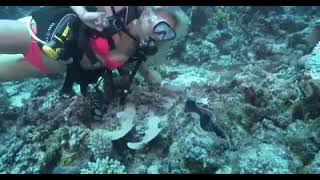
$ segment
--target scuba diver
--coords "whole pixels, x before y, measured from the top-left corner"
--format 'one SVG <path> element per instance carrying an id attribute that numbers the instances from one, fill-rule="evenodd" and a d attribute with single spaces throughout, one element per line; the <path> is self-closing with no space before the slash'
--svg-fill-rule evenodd
<path id="1" fill-rule="evenodd" d="M 86 86 L 91 83 L 96 83 L 98 77 L 105 75 L 112 76 L 112 70 L 118 69 L 120 74 L 124 66 L 129 63 L 134 61 L 139 62 L 127 77 L 127 81 L 132 82 L 132 78 L 137 71 L 139 69 L 147 82 L 153 85 L 157 85 L 168 89 L 161 81 L 161 76 L 149 66 L 150 64 L 163 61 L 166 57 L 169 48 L 169 44 L 172 40 L 180 38 L 186 35 L 189 19 L 179 7 L 168 7 L 152 6 L 148 7 L 120 6 L 107 6 L 93 7 L 92 12 L 84 11 L 82 6 L 76 7 L 45 7 L 37 11 L 33 12 L 31 17 L 27 17 L 16 20 L 0 20 L 0 82 L 16 80 L 21 80 L 25 78 L 37 77 L 49 74 L 68 72 L 61 92 L 67 92 L 72 90 L 73 83 L 83 84 L 82 93 L 86 94 Z M 112 79 L 105 78 L 105 84 L 111 83 Z"/>
<path id="2" fill-rule="evenodd" d="M 138 19 L 145 8 L 143 6 L 107 7 L 102 6 L 94 7 L 88 7 L 94 12 L 89 12 L 82 6 L 71 6 L 71 9 L 68 7 L 44 7 L 32 13 L 33 18 L 39 25 L 40 31 L 45 33 L 38 33 L 37 36 L 31 33 L 38 42 L 42 42 L 42 49 L 46 55 L 67 65 L 67 70 L 64 84 L 61 92 L 64 94 L 74 95 L 72 88 L 74 82 L 80 84 L 81 92 L 83 95 L 87 95 L 88 84 L 96 83 L 97 79 L 106 71 L 110 71 L 124 64 L 117 61 L 112 61 L 107 58 L 110 51 L 115 50 L 114 35 L 122 31 L 133 38 L 127 29 L 129 24 L 134 20 Z M 80 60 L 85 53 L 91 63 L 80 63 Z M 48 12 L 55 12 L 54 16 L 46 17 Z M 112 79 L 109 78 L 109 85 L 112 86 Z M 41 39 L 47 39 L 43 43 Z M 76 14 L 71 11 L 72 9 Z"/>

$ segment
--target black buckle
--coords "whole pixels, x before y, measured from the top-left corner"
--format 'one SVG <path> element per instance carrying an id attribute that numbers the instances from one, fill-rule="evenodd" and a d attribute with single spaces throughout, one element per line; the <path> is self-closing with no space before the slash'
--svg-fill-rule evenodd
<path id="1" fill-rule="evenodd" d="M 116 18 L 115 18 L 112 23 L 114 27 L 117 31 L 120 31 L 123 27 L 122 21 L 120 19 Z"/>

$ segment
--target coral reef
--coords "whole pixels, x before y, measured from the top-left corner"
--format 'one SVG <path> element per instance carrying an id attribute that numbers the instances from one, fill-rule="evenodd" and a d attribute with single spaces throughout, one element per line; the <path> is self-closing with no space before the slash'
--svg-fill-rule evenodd
<path id="1" fill-rule="evenodd" d="M 318 153 L 314 159 L 310 164 L 311 165 L 306 166 L 304 170 L 302 171 L 305 173 L 315 174 L 319 174 L 320 172 L 320 153 Z"/>
<path id="2" fill-rule="evenodd" d="M 5 89 L 4 89 L 2 85 L 0 85 L 0 96 L 1 100 L 0 109 L 1 114 L 4 114 L 2 113 L 6 112 L 6 110 L 9 106 L 10 108 L 9 96 Z"/>
<path id="3" fill-rule="evenodd" d="M 158 135 L 162 129 L 162 127 L 159 127 L 160 122 L 165 123 L 162 121 L 167 121 L 167 118 L 165 117 L 158 117 L 153 115 L 153 113 L 152 113 L 148 115 L 150 116 L 149 117 L 147 121 L 147 128 L 144 133 L 145 135 L 141 141 L 139 142 L 128 142 L 127 145 L 130 149 L 134 149 L 137 150 L 141 149 Z"/>
<path id="4" fill-rule="evenodd" d="M 0 84 L 0 142 L 0 173 L 28 173 L 85 174 L 102 173 L 159 174 L 202 173 L 235 174 L 239 173 L 262 174 L 308 173 L 319 174 L 320 128 L 319 113 L 320 85 L 316 75 L 309 72 L 317 72 L 319 50 L 320 30 L 316 28 L 318 18 L 320 14 L 319 7 L 250 7 L 216 6 L 214 7 L 183 7 L 191 19 L 190 30 L 186 38 L 172 44 L 167 64 L 155 67 L 162 75 L 164 82 L 181 90 L 177 96 L 171 96 L 163 90 L 149 86 L 144 82 L 141 76 L 137 76 L 132 86 L 132 91 L 122 106 L 114 102 L 109 104 L 106 112 L 101 111 L 99 120 L 92 116 L 92 99 L 82 97 L 77 88 L 77 95 L 70 98 L 60 98 L 58 91 L 63 82 L 63 77 L 59 75 Z M 16 19 L 38 7 L 1 7 L 0 12 L 2 18 Z"/>
<path id="5" fill-rule="evenodd" d="M 91 133 L 89 139 L 89 147 L 95 158 L 102 158 L 109 154 L 111 152 L 112 148 L 112 141 L 109 136 L 107 136 L 105 132 L 102 130 L 93 130 L 95 131 Z"/>
<path id="6" fill-rule="evenodd" d="M 81 169 L 81 174 L 126 174 L 125 169 L 126 168 L 122 165 L 121 165 L 119 161 L 112 159 L 111 159 L 108 157 L 104 158 L 106 159 L 97 159 L 96 162 L 89 162 L 88 164 L 88 168 L 86 169 Z"/>
<path id="7" fill-rule="evenodd" d="M 291 167 L 293 162 L 292 157 L 288 151 L 283 147 L 278 145 L 268 144 L 260 142 L 252 145 L 247 145 L 238 151 L 236 156 L 239 156 L 237 161 L 231 164 L 231 166 L 237 166 L 231 169 L 237 169 L 232 173 L 251 174 L 282 174 L 295 173 L 296 169 Z"/>

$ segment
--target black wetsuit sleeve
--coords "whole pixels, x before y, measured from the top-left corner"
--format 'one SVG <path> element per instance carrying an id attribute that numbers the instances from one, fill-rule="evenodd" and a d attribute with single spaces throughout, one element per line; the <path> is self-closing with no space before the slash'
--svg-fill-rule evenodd
<path id="1" fill-rule="evenodd" d="M 44 6 L 32 12 L 32 17 L 35 21 L 37 25 L 37 35 L 39 39 L 45 40 L 50 36 L 55 28 L 59 22 L 65 15 L 70 14 L 75 14 L 75 12 L 68 6 Z"/>

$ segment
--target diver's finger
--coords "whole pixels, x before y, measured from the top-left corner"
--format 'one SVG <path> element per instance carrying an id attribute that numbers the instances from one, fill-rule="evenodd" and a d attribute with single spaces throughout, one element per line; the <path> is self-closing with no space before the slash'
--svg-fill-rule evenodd
<path id="1" fill-rule="evenodd" d="M 84 19 L 89 20 L 95 20 L 100 17 L 104 15 L 104 13 L 102 12 L 88 12 L 84 14 Z"/>
<path id="2" fill-rule="evenodd" d="M 108 21 L 103 21 L 102 23 L 103 27 L 108 27 L 109 25 Z"/>
<path id="3" fill-rule="evenodd" d="M 104 31 L 103 30 L 103 28 L 98 26 L 96 26 L 96 30 L 100 32 Z"/>
<path id="4" fill-rule="evenodd" d="M 92 65 L 93 69 L 98 69 L 102 67 L 102 63 L 100 62 L 98 62 Z"/>
<path id="5" fill-rule="evenodd" d="M 95 20 L 95 24 L 97 25 L 101 25 L 103 23 L 102 18 L 101 16 L 97 17 Z"/>

